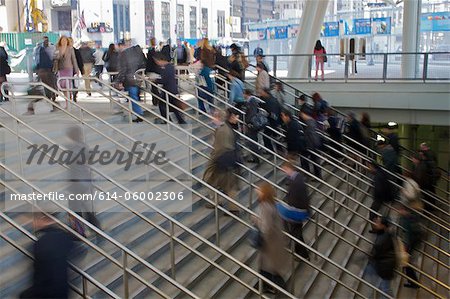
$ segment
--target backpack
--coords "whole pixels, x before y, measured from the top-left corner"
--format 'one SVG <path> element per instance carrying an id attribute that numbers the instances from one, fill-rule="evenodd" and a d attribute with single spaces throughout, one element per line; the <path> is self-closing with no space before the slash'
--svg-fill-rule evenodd
<path id="1" fill-rule="evenodd" d="M 39 49 L 39 62 L 37 66 L 37 69 L 52 69 L 53 65 L 53 60 L 50 58 L 45 49 L 45 47 L 41 46 Z"/>
<path id="2" fill-rule="evenodd" d="M 250 124 L 252 128 L 253 129 L 259 131 L 265 128 L 268 122 L 267 112 L 265 110 L 259 109 L 258 108 L 258 112 L 250 119 Z"/>

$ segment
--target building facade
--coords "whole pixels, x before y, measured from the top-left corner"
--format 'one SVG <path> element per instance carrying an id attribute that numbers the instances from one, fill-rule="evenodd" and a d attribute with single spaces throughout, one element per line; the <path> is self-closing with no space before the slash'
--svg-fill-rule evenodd
<path id="1" fill-rule="evenodd" d="M 274 12 L 275 14 L 274 6 L 275 0 L 231 0 L 232 10 L 232 18 L 231 22 L 232 26 L 232 37 L 237 38 L 246 38 L 248 32 L 247 27 L 248 23 L 261 22 L 267 20 L 274 19 Z"/>

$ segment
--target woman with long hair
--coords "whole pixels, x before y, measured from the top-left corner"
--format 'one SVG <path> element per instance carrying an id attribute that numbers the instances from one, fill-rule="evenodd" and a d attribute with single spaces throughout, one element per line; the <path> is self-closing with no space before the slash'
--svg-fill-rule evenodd
<path id="1" fill-rule="evenodd" d="M 213 95 L 215 90 L 214 87 L 214 83 L 210 76 L 212 69 L 215 65 L 215 52 L 214 48 L 210 44 L 208 38 L 203 38 L 200 44 L 200 60 L 202 64 L 202 68 L 199 74 L 204 80 L 204 84 L 207 84 L 202 88 L 206 91 L 200 93 L 198 101 L 199 107 L 204 113 L 206 110 L 203 100 L 206 99 L 209 103 L 213 104 L 213 100 L 212 93 Z M 210 106 L 210 113 L 213 114 L 214 110 L 213 106 Z"/>
<path id="2" fill-rule="evenodd" d="M 115 44 L 111 43 L 108 48 L 108 50 L 104 53 L 103 58 L 102 58 L 105 63 L 105 65 L 107 72 L 111 73 L 112 72 L 118 72 L 119 60 L 118 62 L 119 54 L 116 49 Z M 111 75 L 111 82 L 113 82 L 115 78 L 115 75 Z"/>
<path id="3" fill-rule="evenodd" d="M 282 230 L 282 221 L 275 204 L 275 190 L 269 183 L 263 182 L 257 190 L 259 206 L 258 218 L 253 219 L 257 228 L 260 232 L 262 239 L 262 245 L 259 254 L 259 265 L 261 274 L 281 287 L 284 288 L 285 284 L 283 277 L 286 273 L 287 265 L 288 260 L 284 248 L 285 242 Z M 264 286 L 266 291 L 274 293 L 274 289 L 270 287 Z"/>
<path id="4" fill-rule="evenodd" d="M 320 68 L 322 73 L 321 74 L 322 81 L 324 81 L 324 64 L 325 56 L 326 52 L 324 47 L 322 45 L 320 40 L 317 40 L 314 48 L 314 52 L 316 65 L 315 80 L 316 81 L 317 81 L 319 66 Z"/>
<path id="5" fill-rule="evenodd" d="M 70 43 L 69 39 L 65 36 L 61 36 L 57 43 L 57 49 L 55 53 L 54 64 L 55 70 L 58 74 L 58 77 L 71 77 L 79 73 L 79 69 L 73 47 Z M 70 89 L 72 85 L 70 80 L 63 80 L 59 83 L 61 87 Z M 66 97 L 66 104 L 65 109 L 67 109 L 68 103 L 68 99 L 70 99 L 71 92 L 67 91 L 63 91 Z"/>

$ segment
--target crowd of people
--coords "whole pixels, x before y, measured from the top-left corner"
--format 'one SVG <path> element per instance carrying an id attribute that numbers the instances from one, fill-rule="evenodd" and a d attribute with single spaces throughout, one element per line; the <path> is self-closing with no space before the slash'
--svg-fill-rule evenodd
<path id="1" fill-rule="evenodd" d="M 281 287 L 285 288 L 286 263 L 282 230 L 286 230 L 303 243 L 303 224 L 311 213 L 307 179 L 300 169 L 312 174 L 315 179 L 322 180 L 320 151 L 326 151 L 335 158 L 342 158 L 343 142 L 351 149 L 348 153 L 353 163 L 366 166 L 373 177 L 373 202 L 369 218 L 372 222 L 372 233 L 377 234 L 366 273 L 372 279 L 381 278 L 380 289 L 391 295 L 390 285 L 397 262 L 396 249 L 398 245 L 391 229 L 392 223 L 388 217 L 380 216 L 384 203 L 393 203 L 396 198 L 403 199 L 398 207 L 402 229 L 401 236 L 407 252 L 411 255 L 423 239 L 420 213 L 424 204 L 426 210 L 432 211 L 436 204 L 433 196 L 426 193 L 423 205 L 420 199 L 420 189 L 432 193 L 439 178 L 436 157 L 426 143 L 422 144 L 420 150 L 412 156 L 413 166 L 409 172 L 402 172 L 400 165 L 401 146 L 394 127 L 386 127 L 383 132 L 386 137 L 376 141 L 371 130 L 370 116 L 364 112 L 359 119 L 351 111 L 346 119 L 337 114 L 319 93 L 314 93 L 311 98 L 305 95 L 296 98 L 293 106 L 289 106 L 282 82 L 276 80 L 271 76 L 261 51 L 254 52 L 257 57 L 255 87 L 254 91 L 245 87 L 245 72 L 250 64 L 238 45 L 231 45 L 232 54 L 228 57 L 224 56 L 220 47 L 213 47 L 206 38 L 202 39 L 195 48 L 178 40 L 176 47 L 156 42 L 153 38 L 145 56 L 141 47 L 122 40 L 117 46 L 111 43 L 107 51 L 103 51 L 98 43 L 94 49 L 89 43 L 82 43 L 80 47 L 74 47 L 73 40 L 62 35 L 55 47 L 46 38 L 35 48 L 35 62 L 37 75 L 42 82 L 56 89 L 56 77 L 70 77 L 80 74 L 85 77 L 85 91 L 91 96 L 91 72 L 99 78 L 105 67 L 111 75 L 111 80 L 118 89 L 124 89 L 133 100 L 132 109 L 135 115 L 133 122 L 142 122 L 145 113 L 139 103 L 142 83 L 136 76 L 136 72 L 141 69 L 158 75 L 151 86 L 152 102 L 158 106 L 161 116 L 168 121 L 172 112 L 180 125 L 185 123 L 182 106 L 178 96 L 178 82 L 174 65 L 200 64 L 196 83 L 201 87 L 198 97 L 198 109 L 217 117 L 218 113 L 214 107 L 214 96 L 221 88 L 228 101 L 228 107 L 216 130 L 211 156 L 203 176 L 204 181 L 237 201 L 239 164 L 246 162 L 260 165 L 262 157 L 271 158 L 275 153 L 284 156 L 288 161 L 281 166 L 288 180 L 288 192 L 283 200 L 286 206 L 281 207 L 277 204 L 273 187 L 265 182 L 258 187 L 259 217 L 253 219 L 261 241 L 257 247 L 260 251 L 260 273 Z M 323 65 L 326 52 L 318 40 L 315 49 L 317 69 L 321 68 L 323 77 Z M 417 277 L 412 267 L 406 265 L 405 272 L 411 280 L 404 286 L 417 288 Z M 243 157 L 239 132 L 248 136 L 249 157 Z M 219 198 L 218 203 L 226 206 L 231 213 L 239 214 L 239 206 Z M 295 252 L 303 258 L 309 260 L 308 249 L 301 244 L 295 244 Z M 0 82 L 5 77 L 4 54 L 0 50 Z M 61 88 L 72 88 L 75 81 L 61 81 Z M 77 93 L 66 91 L 66 98 L 77 101 Z M 404 174 L 405 182 L 400 190 L 395 183 L 401 183 L 397 176 Z M 224 78 L 215 82 L 211 75 L 214 70 Z M 46 89 L 46 96 L 55 101 L 57 95 Z M 34 101 L 28 108 L 29 115 L 34 113 Z M 374 160 L 366 163 L 362 155 L 367 155 Z M 375 151 L 381 155 L 381 160 L 376 161 Z M 273 288 L 265 286 L 267 291 L 276 292 Z M 213 204 L 207 203 L 206 208 L 215 208 Z M 261 134 L 264 148 L 258 141 Z M 323 135 L 328 135 L 333 141 L 326 140 Z M 282 212 L 287 207 L 289 216 Z M 286 137 L 279 138 L 281 130 Z"/>

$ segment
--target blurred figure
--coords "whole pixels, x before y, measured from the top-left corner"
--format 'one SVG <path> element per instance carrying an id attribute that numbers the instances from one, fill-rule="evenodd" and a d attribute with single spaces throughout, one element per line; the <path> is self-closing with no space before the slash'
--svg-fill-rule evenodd
<path id="1" fill-rule="evenodd" d="M 189 64 L 193 63 L 194 59 L 192 53 L 190 44 L 186 41 L 183 42 L 185 43 L 183 43 L 186 50 L 187 57 L 186 62 L 188 64 Z"/>
<path id="2" fill-rule="evenodd" d="M 265 129 L 263 139 L 264 145 L 268 150 L 273 151 L 274 147 L 272 141 L 269 137 L 276 138 L 277 134 L 275 133 L 279 128 L 281 124 L 281 120 L 280 116 L 281 112 L 281 106 L 278 102 L 272 95 L 270 89 L 262 89 L 260 99 L 263 101 L 261 107 L 267 112 L 268 116 L 268 124 Z M 277 146 L 277 150 L 281 150 L 281 147 Z"/>
<path id="3" fill-rule="evenodd" d="M 361 138 L 362 136 L 363 145 L 369 148 L 372 148 L 371 143 L 371 136 L 370 131 L 371 127 L 370 118 L 369 114 L 367 112 L 363 112 L 361 116 L 360 124 Z"/>
<path id="4" fill-rule="evenodd" d="M 253 221 L 260 232 L 263 242 L 262 246 L 259 250 L 259 262 L 260 274 L 273 282 L 282 288 L 286 287 L 284 277 L 288 264 L 288 259 L 284 247 L 286 242 L 282 230 L 282 221 L 275 205 L 275 190 L 269 183 L 265 182 L 258 187 L 257 192 L 259 205 L 258 210 L 258 217 L 253 217 Z M 264 283 L 263 288 L 264 292 L 276 293 L 276 289 L 273 288 Z"/>
<path id="5" fill-rule="evenodd" d="M 309 158 L 314 164 L 314 173 L 316 177 L 321 178 L 321 172 L 318 158 L 314 152 L 321 148 L 322 144 L 321 139 L 317 132 L 317 128 L 316 121 L 312 117 L 312 112 L 309 106 L 304 106 L 300 114 L 301 119 L 307 124 L 303 129 L 305 137 L 307 151 L 301 157 L 301 167 L 310 173 L 310 162 L 304 158 Z"/>
<path id="6" fill-rule="evenodd" d="M 227 73 L 226 71 L 228 67 L 228 64 L 227 57 L 222 54 L 222 48 L 218 45 L 215 50 L 216 52 L 216 63 L 215 61 L 216 66 L 220 67 L 221 68 L 217 68 L 218 73 L 220 76 L 220 78 L 216 80 L 216 82 L 219 88 L 220 89 L 224 91 L 224 95 L 227 99 L 228 97 L 226 89 L 230 87 L 227 87 Z"/>
<path id="7" fill-rule="evenodd" d="M 285 125 L 286 133 L 285 131 L 286 139 L 288 156 L 293 160 L 297 162 L 300 155 L 304 155 L 306 150 L 306 143 L 304 135 L 301 129 L 300 123 L 295 119 L 293 117 L 292 113 L 286 109 L 281 110 L 281 119 Z"/>
<path id="8" fill-rule="evenodd" d="M 123 51 L 119 55 L 119 73 L 114 81 L 124 86 L 130 97 L 134 100 L 138 102 L 140 101 L 140 82 L 136 78 L 135 74 L 137 70 L 141 69 L 145 69 L 146 65 L 146 59 L 139 45 L 131 46 L 131 41 L 126 41 Z M 133 119 L 133 122 L 142 122 L 143 111 L 141 106 L 134 102 L 132 102 L 132 109 L 137 115 L 135 119 Z"/>
<path id="9" fill-rule="evenodd" d="M 435 192 L 435 179 L 433 174 L 435 170 L 436 166 L 433 160 L 429 159 L 423 151 L 419 151 L 418 153 L 412 156 L 413 168 L 412 177 L 417 183 L 420 187 L 421 190 L 434 194 Z M 434 205 L 436 205 L 436 199 L 432 196 L 425 193 L 424 196 L 425 201 L 424 203 L 426 211 L 430 211 L 434 210 Z"/>
<path id="10" fill-rule="evenodd" d="M 119 70 L 119 54 L 117 50 L 116 49 L 115 44 L 111 43 L 108 48 L 108 49 L 104 54 L 102 58 L 105 63 L 105 67 L 108 73 L 118 72 Z M 110 75 L 110 81 L 113 82 L 116 76 L 117 75 Z"/>
<path id="11" fill-rule="evenodd" d="M 329 128 L 327 129 L 327 133 L 328 133 L 331 139 L 338 143 L 342 143 L 342 132 L 344 125 L 344 120 L 338 116 L 336 112 L 332 109 L 328 107 L 328 118 Z M 329 149 L 329 154 L 336 158 L 337 158 L 341 157 L 340 152 L 342 148 L 341 146 L 335 143 L 330 143 L 330 146 L 336 150 Z"/>
<path id="12" fill-rule="evenodd" d="M 93 55 L 94 55 L 95 61 L 94 69 L 95 75 L 99 80 L 100 78 L 100 76 L 103 72 L 105 62 L 103 60 L 104 52 L 102 48 L 100 43 L 97 43 L 96 45 L 96 49 Z"/>
<path id="13" fill-rule="evenodd" d="M 368 282 L 377 287 L 382 291 L 394 298 L 394 295 L 390 285 L 394 277 L 396 264 L 396 255 L 394 242 L 395 242 L 394 236 L 389 232 L 390 224 L 390 220 L 386 217 L 375 217 L 375 222 L 374 229 L 377 235 L 369 258 L 369 262 L 365 271 L 368 276 Z M 382 279 L 378 285 L 378 277 Z M 384 295 L 382 298 L 386 298 Z"/>
<path id="14" fill-rule="evenodd" d="M 371 161 L 368 166 L 370 171 L 373 175 L 373 200 L 372 204 L 370 208 L 369 219 L 374 222 L 378 215 L 371 211 L 379 212 L 384 202 L 385 203 L 392 202 L 394 198 L 394 187 L 389 180 L 389 176 L 375 161 Z M 371 233 L 377 233 L 376 228 L 372 227 Z"/>
<path id="15" fill-rule="evenodd" d="M 398 155 L 399 155 L 401 150 L 399 140 L 398 134 L 395 131 L 397 124 L 391 125 L 392 124 L 388 124 L 385 129 L 384 132 L 385 133 L 387 138 L 388 138 L 387 142 L 390 144 L 397 154 Z"/>
<path id="16" fill-rule="evenodd" d="M 56 68 L 58 71 L 58 77 L 71 77 L 79 73 L 78 65 L 73 47 L 70 43 L 69 39 L 65 36 L 61 36 L 57 44 L 57 49 L 55 53 Z M 63 88 L 72 89 L 72 80 L 62 80 L 60 83 L 61 87 Z M 68 104 L 68 100 L 70 97 L 71 92 L 65 91 L 64 93 L 66 97 L 66 104 L 65 109 L 67 109 Z M 56 111 L 54 107 L 52 111 Z"/>
<path id="17" fill-rule="evenodd" d="M 68 259 L 73 247 L 72 237 L 57 226 L 53 219 L 42 213 L 37 213 L 35 219 L 35 223 L 36 232 L 39 236 L 37 241 L 33 244 L 34 266 L 32 286 L 21 293 L 19 298 L 69 298 L 69 292 L 68 272 L 69 264 Z"/>
<path id="18" fill-rule="evenodd" d="M 171 41 L 172 40 L 168 39 L 166 44 L 160 48 L 160 53 L 164 56 L 165 60 L 169 62 L 172 61 L 172 54 L 171 45 Z"/>
<path id="19" fill-rule="evenodd" d="M 264 89 L 270 89 L 270 81 L 268 73 L 264 69 L 264 67 L 262 63 L 258 63 L 256 67 L 258 74 L 256 78 L 255 85 L 256 90 L 255 91 L 257 96 L 261 96 L 263 88 Z"/>
<path id="20" fill-rule="evenodd" d="M 73 39 L 72 37 L 69 37 L 69 42 L 73 49 L 74 50 L 77 63 L 79 70 L 83 76 L 83 64 L 81 55 L 79 51 L 79 49 L 75 48 L 74 44 Z M 74 103 L 75 102 L 77 102 L 77 98 L 78 92 L 79 91 L 75 90 L 72 93 Z M 79 83 L 78 81 L 74 79 L 72 82 L 73 86 L 76 87 L 77 87 Z M 74 76 L 77 76 L 79 74 L 74 74 Z"/>
<path id="21" fill-rule="evenodd" d="M 263 55 L 263 50 L 260 46 L 259 43 L 256 48 L 255 48 L 253 53 L 254 57 L 261 56 Z"/>
<path id="22" fill-rule="evenodd" d="M 323 99 L 320 94 L 316 92 L 312 95 L 313 105 L 313 118 L 319 122 L 322 122 L 326 120 L 326 114 L 329 107 L 329 106 L 328 102 Z"/>
<path id="23" fill-rule="evenodd" d="M 284 89 L 283 84 L 280 82 L 276 82 L 274 86 L 274 95 L 275 97 L 278 101 L 281 106 L 285 105 L 284 98 L 286 94 L 286 93 Z"/>
<path id="24" fill-rule="evenodd" d="M 245 71 L 249 65 L 247 58 L 244 55 L 237 44 L 233 43 L 230 47 L 232 53 L 228 59 L 229 67 L 230 68 L 227 69 L 236 71 L 237 74 L 239 74 L 238 78 L 243 81 L 245 80 Z"/>
<path id="25" fill-rule="evenodd" d="M 236 108 L 241 110 L 241 109 L 245 103 L 244 100 L 244 84 L 239 78 L 237 73 L 233 70 L 231 70 L 227 75 L 230 82 L 230 84 L 229 103 L 235 105 Z"/>
<path id="26" fill-rule="evenodd" d="M 48 37 L 44 35 L 43 41 L 35 50 L 35 56 L 36 72 L 40 81 L 45 84 L 55 89 L 56 89 L 56 78 L 53 72 L 53 59 L 55 55 L 56 47 L 50 43 Z M 45 96 L 49 99 L 56 100 L 56 96 L 55 93 L 45 88 Z"/>
<path id="27" fill-rule="evenodd" d="M 315 80 L 316 82 L 318 78 L 318 73 L 320 67 L 321 73 L 321 78 L 323 82 L 324 80 L 324 68 L 325 56 L 326 52 L 324 47 L 322 45 L 320 40 L 317 40 L 314 48 L 314 52 L 316 65 Z"/>
<path id="28" fill-rule="evenodd" d="M 260 164 L 259 156 L 255 155 L 260 153 L 258 143 L 258 132 L 263 129 L 254 125 L 255 118 L 258 114 L 260 109 L 259 104 L 260 100 L 253 96 L 251 90 L 245 89 L 243 95 L 245 102 L 245 107 L 246 115 L 245 121 L 247 125 L 246 135 L 255 142 L 249 142 L 248 146 L 250 150 L 257 154 L 251 154 L 251 157 L 246 161 L 249 163 L 253 163 Z"/>
<path id="29" fill-rule="evenodd" d="M 77 126 L 72 127 L 68 128 L 66 133 L 70 143 L 67 145 L 67 149 L 71 152 L 77 154 L 76 159 L 66 160 L 66 163 L 68 167 L 69 174 L 69 178 L 68 180 L 70 183 L 67 189 L 70 194 L 79 194 L 83 195 L 88 194 L 92 194 L 94 189 L 91 170 L 87 160 L 77 153 L 89 153 L 89 148 L 84 141 L 84 135 L 81 127 Z M 84 218 L 96 227 L 100 228 L 100 224 L 96 216 L 93 201 L 69 201 L 69 208 Z M 85 235 L 84 227 L 82 223 L 78 221 L 75 217 L 69 216 L 71 223 L 73 229 L 77 231 L 82 235 Z"/>
<path id="30" fill-rule="evenodd" d="M 288 205 L 297 209 L 303 210 L 307 210 L 310 215 L 310 201 L 308 191 L 303 175 L 298 172 L 292 163 L 286 162 L 282 164 L 282 169 L 287 176 L 289 180 L 288 190 L 286 196 L 284 200 Z M 285 225 L 288 232 L 293 236 L 299 240 L 304 243 L 302 231 L 303 223 L 301 222 L 286 221 Z M 304 258 L 308 260 L 310 259 L 308 251 L 306 247 L 301 244 L 297 243 L 295 245 L 295 252 Z"/>
<path id="31" fill-rule="evenodd" d="M 207 38 L 203 38 L 200 47 L 200 60 L 203 66 L 199 74 L 199 76 L 203 79 L 204 83 L 200 84 L 201 88 L 205 92 L 199 92 L 199 108 L 204 112 L 206 112 L 206 108 L 202 99 L 206 99 L 209 103 L 214 104 L 213 96 L 215 92 L 214 83 L 211 77 L 211 72 L 214 67 L 215 63 L 215 51 L 213 47 L 209 44 L 209 40 Z M 214 112 L 214 106 L 209 106 L 210 113 L 213 114 Z"/>
<path id="32" fill-rule="evenodd" d="M 412 177 L 412 173 L 409 171 L 404 171 L 403 173 L 404 177 L 404 181 L 402 187 L 400 196 L 402 201 L 406 202 L 408 206 L 409 206 L 413 209 L 419 212 L 421 212 L 423 208 L 423 204 L 421 200 L 421 192 L 420 187 L 417 183 Z"/>
<path id="33" fill-rule="evenodd" d="M 5 82 L 7 82 L 7 77 L 5 76 L 11 73 L 10 65 L 9 67 L 8 60 L 8 55 L 3 45 L 0 45 L 0 87 L 1 89 L 1 85 Z M 0 102 L 7 101 L 9 100 L 4 98 L 1 92 L 0 93 Z"/>
<path id="34" fill-rule="evenodd" d="M 263 55 L 257 55 L 256 58 L 256 64 L 257 64 L 261 63 L 263 66 L 263 68 L 268 74 L 270 70 L 265 60 Z"/>
<path id="35" fill-rule="evenodd" d="M 399 174 L 400 172 L 399 161 L 397 152 L 395 151 L 391 145 L 386 142 L 386 140 L 379 140 L 377 143 L 379 154 L 380 152 L 383 163 L 384 167 L 390 172 L 394 174 Z M 395 180 L 397 179 L 393 178 L 391 179 Z"/>
<path id="36" fill-rule="evenodd" d="M 422 151 L 427 158 L 435 162 L 436 166 L 438 163 L 436 154 L 431 150 L 431 149 L 427 143 L 424 142 L 420 144 L 420 151 Z"/>
<path id="37" fill-rule="evenodd" d="M 178 39 L 174 54 L 175 54 L 177 65 L 187 65 L 187 64 L 189 57 L 189 53 L 187 49 L 183 43 Z"/>
<path id="38" fill-rule="evenodd" d="M 158 101 L 159 109 L 162 116 L 167 119 L 168 113 L 173 112 L 179 124 L 186 124 L 186 121 L 184 119 L 180 110 L 181 106 L 178 99 L 173 96 L 178 94 L 178 86 L 176 76 L 175 68 L 172 63 L 166 60 L 167 58 L 166 56 L 161 54 L 162 53 L 157 53 L 154 57 L 157 64 L 160 68 L 160 72 L 161 78 L 156 80 L 156 84 L 161 84 L 165 91 L 162 90 L 160 91 L 161 100 Z M 174 106 L 169 105 L 169 111 L 167 111 L 167 100 Z M 169 115 L 169 120 L 171 120 L 170 117 Z M 166 93 L 166 91 L 171 94 Z"/>
<path id="39" fill-rule="evenodd" d="M 85 77 L 85 86 L 87 93 L 88 96 L 91 96 L 91 82 L 88 78 L 90 77 L 94 63 L 95 63 L 94 50 L 90 47 L 88 43 L 84 42 L 83 42 L 79 50 L 82 58 L 84 71 L 83 69 L 83 77 Z"/>
<path id="40" fill-rule="evenodd" d="M 306 96 L 307 95 L 303 94 L 301 95 L 300 96 L 300 97 L 295 98 L 295 102 L 294 104 L 295 108 L 299 109 L 297 110 L 300 111 L 301 111 L 302 107 L 306 104 L 307 104 L 307 101 Z"/>
<path id="41" fill-rule="evenodd" d="M 420 244 L 424 237 L 424 232 L 421 226 L 420 219 L 420 215 L 415 211 L 405 202 L 399 205 L 399 215 L 400 213 L 399 226 L 403 229 L 399 232 L 406 251 L 410 256 L 408 263 L 413 263 L 413 257 L 414 251 Z M 419 288 L 419 285 L 414 281 L 418 281 L 417 275 L 412 267 L 407 266 L 403 268 L 405 273 L 410 279 L 404 286 L 408 288 Z"/>
<path id="42" fill-rule="evenodd" d="M 362 148 L 363 140 L 363 136 L 361 132 L 361 125 L 359 121 L 357 120 L 354 112 L 350 112 L 348 113 L 347 122 L 346 133 L 347 137 L 351 140 L 347 140 L 347 144 L 355 150 L 361 153 L 365 153 L 363 146 Z M 356 155 L 355 154 L 351 154 L 354 158 L 358 159 Z"/>
<path id="43" fill-rule="evenodd" d="M 238 163 L 242 162 L 241 152 L 237 142 L 238 142 L 238 134 L 234 131 L 238 129 L 239 112 L 232 108 L 228 108 L 225 122 L 220 127 L 216 129 L 213 147 L 211 154 L 211 158 L 207 166 L 203 176 L 203 180 L 215 188 L 219 189 L 230 197 L 234 199 L 239 188 L 239 182 L 237 177 L 235 174 L 238 170 Z M 230 202 L 228 204 L 228 210 L 235 214 L 239 213 L 238 207 L 234 204 Z M 215 206 L 208 203 L 204 206 L 207 208 L 214 208 Z M 220 205 L 223 202 L 221 198 L 217 199 Z"/>
<path id="44" fill-rule="evenodd" d="M 150 41 L 150 47 L 148 48 L 147 57 L 146 55 L 147 60 L 146 65 L 146 73 L 152 75 L 157 74 L 161 75 L 161 69 L 157 63 L 156 64 L 155 57 L 157 53 L 158 53 L 156 47 L 156 40 L 153 36 Z M 156 106 L 159 102 L 160 93 L 157 87 L 153 85 L 151 86 L 152 100 L 152 104 Z"/>

